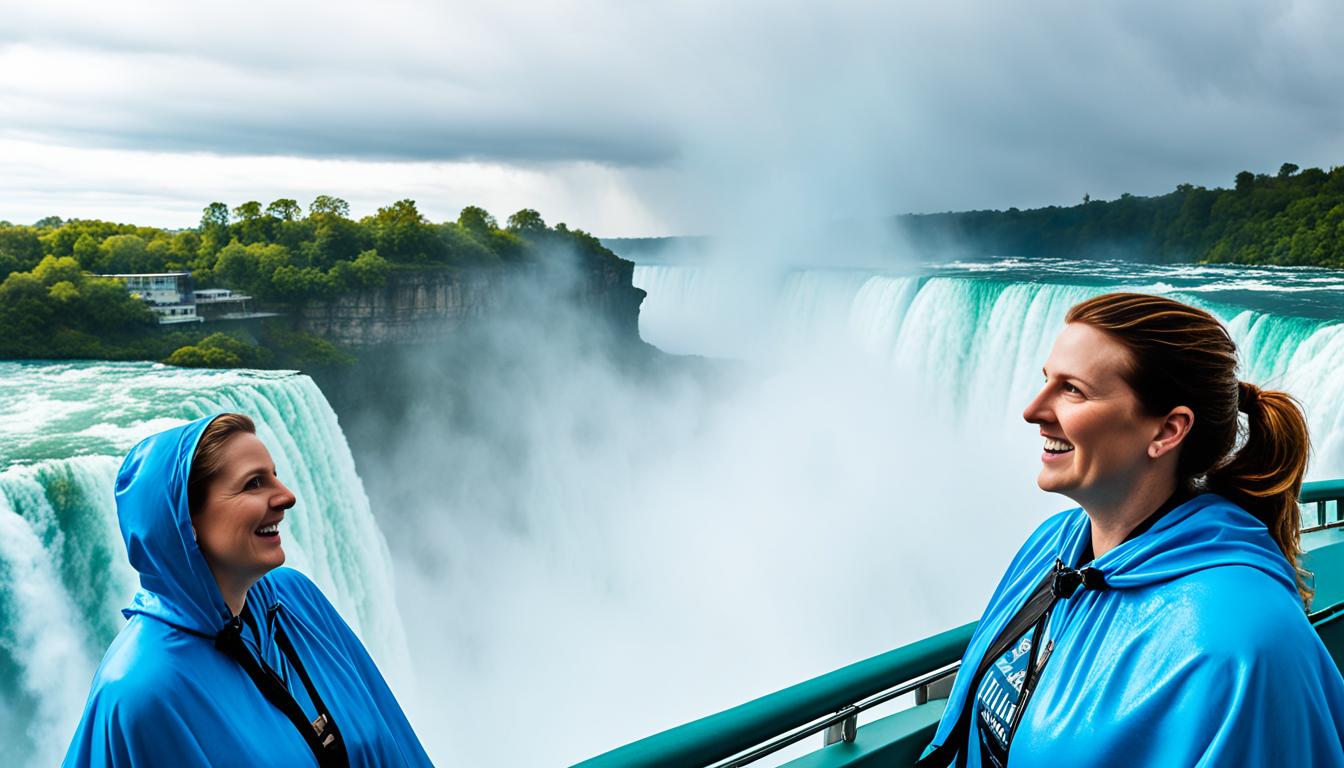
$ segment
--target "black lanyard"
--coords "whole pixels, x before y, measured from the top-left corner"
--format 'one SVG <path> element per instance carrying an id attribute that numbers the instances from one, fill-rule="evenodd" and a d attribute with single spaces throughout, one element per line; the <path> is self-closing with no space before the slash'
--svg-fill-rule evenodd
<path id="1" fill-rule="evenodd" d="M 1023 606 L 999 633 L 984 654 L 970 681 L 962 708 L 946 740 L 918 762 L 915 766 L 944 768 L 954 763 L 964 767 L 967 759 L 966 750 L 975 703 L 974 698 L 985 674 L 993 663 L 1011 649 L 1028 630 L 1033 631 L 1033 649 L 1028 662 L 1028 677 L 1032 678 L 1039 663 L 1036 658 L 1036 647 L 1051 611 L 1060 598 L 1070 598 L 1079 587 L 1098 590 L 1107 588 L 1102 572 L 1095 568 L 1089 567 L 1077 570 L 1066 567 L 1057 559 L 1054 567 L 1033 591 Z M 1012 729 L 1016 728 L 1018 717 L 1025 707 L 1031 692 L 1024 683 Z"/>
<path id="2" fill-rule="evenodd" d="M 295 669 L 319 714 L 317 719 L 310 722 L 282 679 L 277 673 L 251 653 L 242 640 L 242 618 L 235 616 L 215 637 L 215 647 L 240 664 L 268 701 L 283 713 L 294 725 L 310 748 L 321 768 L 349 768 L 349 759 L 344 742 L 334 720 L 308 675 L 298 655 L 278 622 L 274 624 L 275 639 L 281 651 Z M 274 618 L 277 607 L 271 610 L 269 617 Z"/>
<path id="3" fill-rule="evenodd" d="M 1096 590 L 1108 589 L 1102 572 L 1094 567 L 1066 568 L 1058 558 L 1054 567 L 1032 593 L 1025 604 L 997 637 L 983 656 L 969 687 L 966 701 L 953 729 L 946 740 L 915 765 L 920 766 L 950 766 L 955 758 L 960 766 L 966 762 L 965 751 L 974 699 L 984 675 L 992 663 L 1007 652 L 1029 629 L 1033 631 L 1033 644 L 1023 688 L 1010 730 L 1009 741 L 1016 729 L 1039 674 L 1037 667 L 1043 666 L 1044 659 L 1037 660 L 1037 648 L 1044 626 L 1055 603 L 1061 598 L 1067 599 L 1080 587 Z M 1178 487 L 1162 505 L 1128 533 L 1124 541 L 1128 542 L 1150 529 L 1157 521 L 1191 498 L 1192 491 Z M 1080 562 L 1089 562 L 1093 559 L 1091 542 L 1089 537 Z"/>

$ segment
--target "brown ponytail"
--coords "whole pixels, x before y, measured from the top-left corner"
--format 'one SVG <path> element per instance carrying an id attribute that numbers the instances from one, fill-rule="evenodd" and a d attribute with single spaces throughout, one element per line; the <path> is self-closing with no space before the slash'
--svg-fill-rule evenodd
<path id="1" fill-rule="evenodd" d="M 1229 498 L 1261 521 L 1296 572 L 1297 587 L 1305 605 L 1310 603 L 1309 573 L 1301 568 L 1299 495 L 1310 447 L 1306 422 L 1298 403 L 1286 393 L 1264 390 L 1236 379 L 1236 348 L 1225 328 L 1209 313 L 1165 297 L 1132 293 L 1111 293 L 1089 299 L 1071 308 L 1065 320 L 1088 324 L 1111 335 L 1129 350 L 1133 362 L 1126 378 L 1149 414 L 1164 415 L 1180 404 L 1189 407 L 1195 415 L 1193 425 L 1182 444 L 1178 466 L 1178 481 L 1188 490 L 1207 489 Z M 1233 454 L 1239 432 L 1238 411 L 1248 414 L 1244 445 Z"/>
<path id="2" fill-rule="evenodd" d="M 1207 475 L 1206 487 L 1234 501 L 1265 523 L 1274 539 L 1297 572 L 1298 590 L 1308 605 L 1313 591 L 1306 585 L 1310 574 L 1300 567 L 1300 510 L 1298 499 L 1309 456 L 1309 435 L 1304 415 L 1297 401 L 1285 392 L 1260 389 L 1251 383 L 1239 382 L 1239 409 L 1247 414 L 1248 425 L 1244 444 L 1238 451 Z"/>

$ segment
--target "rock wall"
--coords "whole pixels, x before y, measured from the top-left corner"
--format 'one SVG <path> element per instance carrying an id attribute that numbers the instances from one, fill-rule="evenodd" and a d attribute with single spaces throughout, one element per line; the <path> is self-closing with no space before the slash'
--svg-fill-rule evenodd
<path id="1" fill-rule="evenodd" d="M 518 304 L 537 296 L 536 287 L 557 285 L 557 272 L 539 267 L 468 269 L 400 269 L 390 272 L 384 285 L 347 294 L 330 301 L 311 303 L 297 311 L 296 326 L 350 348 L 431 343 L 460 332 L 463 324 L 499 313 L 523 309 Z M 604 318 L 617 341 L 638 343 L 638 312 L 645 293 L 632 285 L 633 262 L 615 259 L 599 264 L 583 264 L 572 270 L 564 270 L 560 293 L 584 311 L 590 309 Z"/>

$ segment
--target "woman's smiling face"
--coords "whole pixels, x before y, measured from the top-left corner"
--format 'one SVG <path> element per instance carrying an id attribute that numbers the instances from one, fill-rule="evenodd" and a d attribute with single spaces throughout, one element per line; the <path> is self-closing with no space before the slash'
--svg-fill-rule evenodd
<path id="1" fill-rule="evenodd" d="M 1038 425 L 1045 444 L 1038 484 L 1042 490 L 1064 494 L 1086 508 L 1090 502 L 1110 503 L 1128 493 L 1153 461 L 1156 442 L 1166 416 L 1148 416 L 1125 376 L 1132 363 L 1128 349 L 1108 334 L 1087 324 L 1070 322 L 1060 334 L 1044 366 L 1045 385 L 1024 411 L 1026 421 Z"/>
<path id="2" fill-rule="evenodd" d="M 200 509 L 192 518 L 198 544 L 221 587 L 245 590 L 254 582 L 286 561 L 278 528 L 286 510 L 295 504 L 295 497 L 276 475 L 273 460 L 265 446 L 254 433 L 240 432 L 228 438 L 221 450 L 222 469 L 211 481 Z"/>

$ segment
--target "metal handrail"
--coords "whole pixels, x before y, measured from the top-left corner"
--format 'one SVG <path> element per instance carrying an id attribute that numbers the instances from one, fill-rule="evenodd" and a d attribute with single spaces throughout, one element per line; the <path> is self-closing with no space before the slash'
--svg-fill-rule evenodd
<path id="1" fill-rule="evenodd" d="M 1344 519 L 1341 519 L 1339 504 L 1344 498 L 1344 479 L 1329 480 L 1304 483 L 1299 498 L 1299 504 L 1304 505 L 1315 504 L 1316 520 L 1314 525 L 1301 527 L 1303 533 L 1329 528 L 1344 527 Z M 1327 521 L 1327 504 L 1332 501 L 1336 502 L 1336 519 L 1332 521 Z"/>
<path id="2" fill-rule="evenodd" d="M 853 741 L 856 733 L 858 715 L 863 712 L 900 696 L 914 692 L 956 673 L 961 665 L 958 661 L 919 678 L 845 708 L 826 718 L 798 729 L 739 756 L 717 764 L 712 768 L 740 768 L 783 749 L 808 737 L 840 725 L 844 736 L 835 740 Z"/>
<path id="3" fill-rule="evenodd" d="M 578 764 L 574 768 L 681 768 L 710 765 L 733 757 L 791 730 L 803 727 L 898 685 L 960 660 L 976 624 L 971 623 L 918 641 L 828 673 L 777 692 L 626 745 Z"/>
<path id="4" fill-rule="evenodd" d="M 853 738 L 858 713 L 954 673 L 977 623 L 973 622 L 837 670 L 774 693 L 626 745 L 580 763 L 573 768 L 680 768 L 711 765 L 715 768 L 737 768 L 834 726 L 841 726 L 846 740 Z M 1317 525 L 1303 529 L 1303 533 L 1327 528 L 1344 527 L 1338 510 L 1344 501 L 1344 479 L 1304 483 L 1298 500 L 1302 505 L 1316 504 Z M 1313 614 L 1313 620 L 1344 610 L 1343 603 Z M 1336 502 L 1336 521 L 1326 521 L 1326 503 Z"/>

